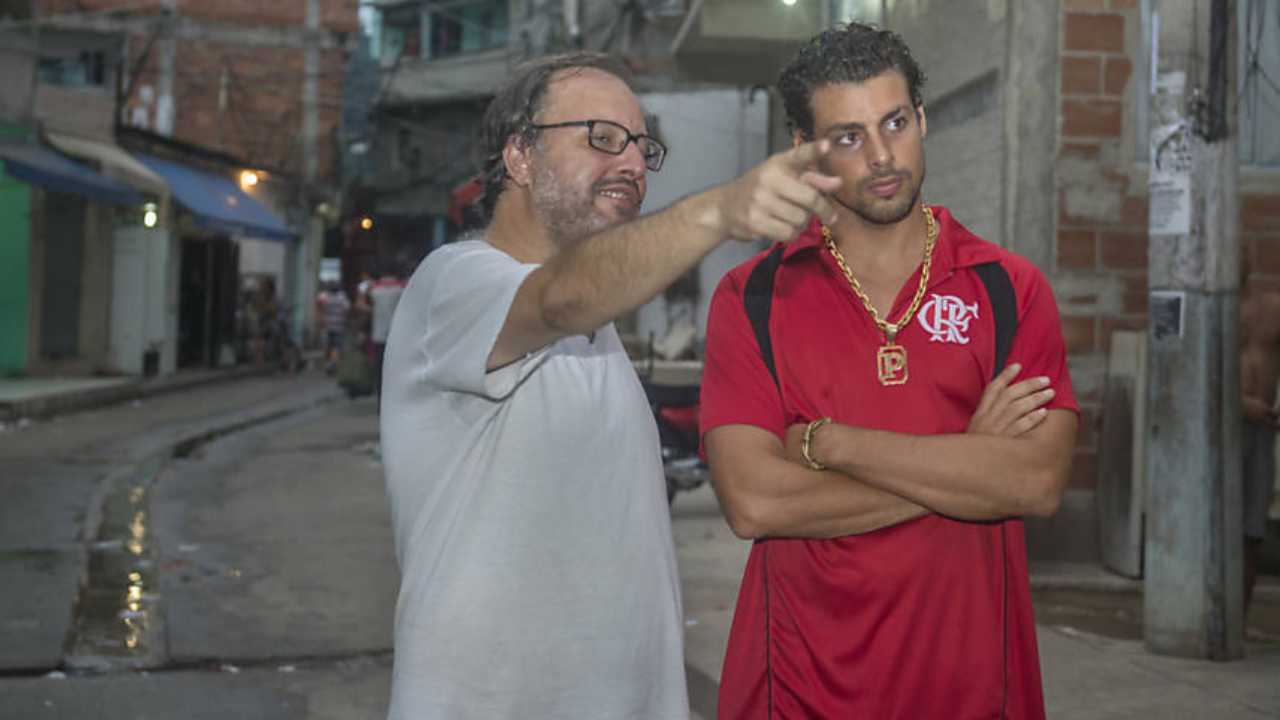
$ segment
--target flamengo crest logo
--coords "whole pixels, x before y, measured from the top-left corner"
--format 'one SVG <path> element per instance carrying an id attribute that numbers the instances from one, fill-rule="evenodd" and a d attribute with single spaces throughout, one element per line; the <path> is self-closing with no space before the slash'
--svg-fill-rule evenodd
<path id="1" fill-rule="evenodd" d="M 930 335 L 930 340 L 934 342 L 944 342 L 960 344 L 968 344 L 971 339 L 967 336 L 971 320 L 978 318 L 978 303 L 965 304 L 958 296 L 931 294 L 929 299 L 921 309 L 917 317 L 920 324 Z"/>

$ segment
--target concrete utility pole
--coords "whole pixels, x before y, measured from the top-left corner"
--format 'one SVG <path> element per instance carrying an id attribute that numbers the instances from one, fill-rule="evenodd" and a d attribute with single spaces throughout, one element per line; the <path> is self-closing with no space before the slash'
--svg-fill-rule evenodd
<path id="1" fill-rule="evenodd" d="M 178 7 L 177 0 L 164 0 L 162 4 L 162 34 L 159 40 L 158 87 L 155 112 L 152 127 L 158 134 L 166 137 L 171 136 L 175 125 L 176 103 L 174 96 L 174 80 L 177 46 L 173 29 L 178 20 Z"/>
<path id="2" fill-rule="evenodd" d="M 306 0 L 304 47 L 304 76 L 302 86 L 302 112 L 301 145 L 303 189 L 301 194 L 303 205 L 308 209 L 302 244 L 291 246 L 290 253 L 294 269 L 295 286 L 292 290 L 295 307 L 292 320 L 296 342 L 302 343 L 308 336 L 307 330 L 313 326 L 314 306 L 310 299 L 315 297 L 320 261 L 323 254 L 324 224 L 310 209 L 318 168 L 320 40 L 321 36 L 321 0 Z"/>
<path id="3" fill-rule="evenodd" d="M 1192 0 L 1159 3 L 1153 15 L 1152 37 L 1158 61 L 1152 77 L 1137 80 L 1151 85 L 1150 133 L 1148 386 L 1147 523 L 1145 544 L 1144 631 L 1146 648 L 1156 653 L 1221 660 L 1241 658 L 1243 649 L 1241 475 L 1238 320 L 1239 312 L 1239 204 L 1237 188 L 1235 3 L 1224 0 Z"/>

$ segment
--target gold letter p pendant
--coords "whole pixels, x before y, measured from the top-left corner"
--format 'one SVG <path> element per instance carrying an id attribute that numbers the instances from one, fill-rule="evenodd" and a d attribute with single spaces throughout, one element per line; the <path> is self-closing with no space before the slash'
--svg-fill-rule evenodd
<path id="1" fill-rule="evenodd" d="M 908 379 L 907 356 L 906 350 L 903 346 L 896 344 L 886 344 L 879 348 L 877 354 L 878 378 L 882 385 L 888 386 L 905 384 Z"/>

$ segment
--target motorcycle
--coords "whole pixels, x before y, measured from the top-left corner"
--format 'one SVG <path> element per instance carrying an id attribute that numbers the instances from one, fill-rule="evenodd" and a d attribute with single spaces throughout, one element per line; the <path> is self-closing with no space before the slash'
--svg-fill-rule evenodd
<path id="1" fill-rule="evenodd" d="M 696 384 L 661 382 L 655 379 L 652 359 L 647 372 L 642 373 L 641 380 L 654 415 L 658 430 L 669 505 L 678 492 L 694 490 L 710 479 L 709 469 L 699 454 L 699 401 L 700 387 Z"/>

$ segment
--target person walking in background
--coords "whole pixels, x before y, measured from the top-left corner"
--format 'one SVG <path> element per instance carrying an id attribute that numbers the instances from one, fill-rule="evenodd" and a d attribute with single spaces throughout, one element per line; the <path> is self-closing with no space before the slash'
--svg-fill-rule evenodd
<path id="1" fill-rule="evenodd" d="M 1240 355 L 1241 403 L 1244 422 L 1242 439 L 1243 461 L 1242 475 L 1243 487 L 1242 499 L 1244 544 L 1243 557 L 1245 611 L 1247 615 L 1256 581 L 1258 560 L 1265 537 L 1269 510 L 1273 499 L 1275 483 L 1275 435 L 1280 426 L 1280 412 L 1277 408 L 1277 383 L 1280 379 L 1280 294 L 1252 284 L 1249 263 L 1242 261 L 1240 300 Z"/>
<path id="2" fill-rule="evenodd" d="M 383 271 L 379 279 L 370 285 L 367 293 L 370 310 L 370 339 L 372 343 L 372 352 L 373 388 L 380 408 L 384 357 L 386 345 L 394 313 L 402 295 L 405 285 L 400 275 L 388 269 Z"/>
<path id="3" fill-rule="evenodd" d="M 338 357 L 343 348 L 350 313 L 352 305 L 346 294 L 336 282 L 326 282 L 316 300 L 316 311 L 317 335 L 323 339 L 325 351 L 325 372 L 331 374 L 336 367 Z"/>
<path id="4" fill-rule="evenodd" d="M 254 364 L 259 367 L 265 367 L 268 356 L 272 353 L 278 329 L 278 315 L 280 310 L 275 288 L 275 279 L 267 275 L 259 278 L 248 309 L 251 348 Z"/>
<path id="5" fill-rule="evenodd" d="M 540 59 L 517 69 L 489 106 L 482 124 L 486 228 L 429 254 L 410 280 L 392 323 L 386 354 L 380 437 L 402 583 L 397 606 L 390 718 L 679 720 L 688 716 L 682 641 L 684 622 L 656 426 L 645 395 L 611 320 L 653 298 L 726 239 L 790 238 L 815 211 L 829 218 L 831 210 L 821 195 L 839 182 L 813 170 L 826 145 L 812 144 L 775 156 L 737 180 L 679 201 L 663 211 L 638 219 L 649 173 L 661 169 L 667 149 L 647 133 L 644 114 L 619 62 L 601 54 L 583 53 Z"/>
<path id="6" fill-rule="evenodd" d="M 701 414 L 704 443 L 718 497 L 735 535 L 754 540 L 735 611 L 721 681 L 719 712 L 723 718 L 1044 718 L 1044 710 L 1021 516 L 1052 514 L 1067 480 L 1078 421 L 1057 310 L 1047 280 L 1031 263 L 972 234 L 944 207 L 924 205 L 919 193 L 925 177 L 923 75 L 900 36 L 857 23 L 826 30 L 808 42 L 780 75 L 779 87 L 797 145 L 824 139 L 832 144 L 822 169 L 841 178 L 834 226 L 814 220 L 791 244 L 766 251 L 726 274 L 712 298 L 707 332 Z"/>

